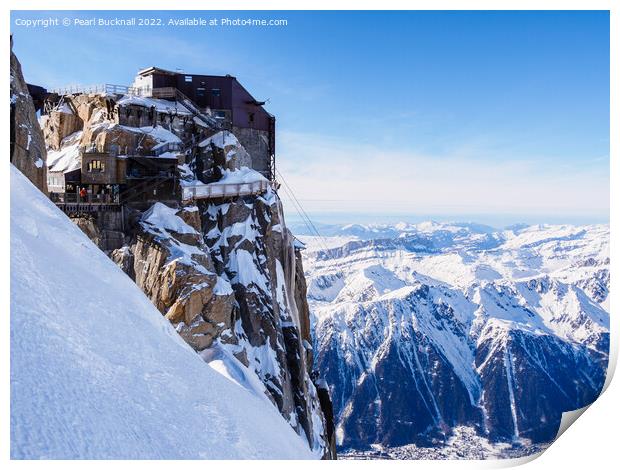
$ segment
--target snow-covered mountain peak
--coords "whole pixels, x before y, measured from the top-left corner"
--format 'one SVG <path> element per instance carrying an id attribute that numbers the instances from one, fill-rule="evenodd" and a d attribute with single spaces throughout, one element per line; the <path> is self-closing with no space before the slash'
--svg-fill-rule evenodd
<path id="1" fill-rule="evenodd" d="M 555 436 L 562 411 L 578 408 L 592 401 L 600 391 L 605 375 L 609 336 L 609 227 L 605 225 L 578 226 L 562 225 L 518 226 L 499 231 L 472 223 L 431 223 L 332 227 L 333 239 L 298 235 L 306 245 L 304 256 L 311 312 L 313 316 L 316 365 L 330 385 L 337 417 L 340 446 L 359 450 L 370 443 L 385 448 L 408 444 L 425 445 L 451 439 L 452 430 L 465 425 L 493 443 L 546 442 Z M 371 428 L 359 426 L 359 422 L 373 422 Z"/>

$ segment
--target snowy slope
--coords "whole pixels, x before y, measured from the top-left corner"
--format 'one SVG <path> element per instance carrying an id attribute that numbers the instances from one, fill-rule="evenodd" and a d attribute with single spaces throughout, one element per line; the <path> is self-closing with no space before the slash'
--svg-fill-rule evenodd
<path id="1" fill-rule="evenodd" d="M 518 445 L 546 442 L 555 436 L 562 412 L 585 406 L 596 398 L 604 381 L 609 343 L 609 228 L 604 225 L 582 226 L 532 226 L 497 230 L 473 224 L 445 224 L 433 223 L 332 227 L 327 241 L 301 235 L 307 247 L 304 260 L 314 331 L 315 366 L 330 384 L 337 421 L 337 434 L 341 448 L 362 450 L 373 444 L 389 448 L 411 444 L 433 446 L 451 442 L 453 430 L 463 426 L 492 441 Z"/>
<path id="2" fill-rule="evenodd" d="M 209 366 L 185 343 L 131 280 L 15 168 L 11 169 L 11 458 L 102 459 L 146 458 L 150 459 L 311 458 L 310 450 L 273 406 Z"/>

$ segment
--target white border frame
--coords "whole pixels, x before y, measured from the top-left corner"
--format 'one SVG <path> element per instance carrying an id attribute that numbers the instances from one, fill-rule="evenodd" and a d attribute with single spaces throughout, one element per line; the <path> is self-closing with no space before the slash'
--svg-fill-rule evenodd
<path id="1" fill-rule="evenodd" d="M 278 0 L 253 1 L 247 0 L 229 0 L 225 2 L 176 0 L 170 9 L 171 2 L 163 0 L 95 0 L 88 2 L 72 0 L 61 0 L 53 3 L 37 0 L 9 0 L 7 7 L 2 12 L 2 27 L 4 31 L 4 57 L 7 65 L 9 53 L 10 10 L 279 10 L 346 10 L 350 9 L 389 10 L 409 9 L 414 10 L 610 10 L 610 39 L 611 43 L 610 72 L 611 99 L 610 108 L 610 178 L 611 201 L 618 201 L 620 196 L 618 188 L 619 115 L 618 86 L 620 79 L 618 71 L 618 56 L 620 45 L 620 7 L 611 0 L 520 0 L 440 0 L 380 1 L 301 0 L 294 3 Z M 617 359 L 620 320 L 614 311 L 611 315 L 611 340 L 610 363 L 605 393 L 579 418 L 579 424 L 570 428 L 543 454 L 531 462 L 527 468 L 545 468 L 549 465 L 568 468 L 582 468 L 593 465 L 603 469 L 611 467 L 610 463 L 618 460 L 616 453 L 618 419 L 620 415 L 620 387 L 617 380 L 611 382 Z M 0 415 L 0 455 L 3 461 L 9 459 L 10 416 L 9 411 L 9 354 L 10 334 L 9 322 L 10 280 L 9 253 L 9 183 L 8 156 L 0 169 L 0 177 L 5 197 L 0 199 L 0 208 L 4 228 L 0 233 L 5 261 L 1 270 L 2 308 L 0 372 L 2 379 Z M 515 460 L 482 461 L 343 461 L 327 464 L 349 466 L 355 465 L 460 468 L 494 468 L 518 465 L 533 459 L 527 458 Z M 108 461 L 46 461 L 42 462 L 10 461 L 9 465 L 18 469 L 44 465 L 48 468 L 64 469 L 89 467 L 107 469 L 112 463 Z M 181 465 L 185 468 L 203 469 L 205 465 L 211 465 L 202 461 L 119 461 L 112 465 L 123 467 L 157 469 Z M 617 260 L 618 203 L 611 205 L 610 221 L 611 235 L 611 260 Z M 283 461 L 253 461 L 247 464 L 255 468 L 288 469 L 292 463 Z M 8 112 L 2 113 L 5 148 L 9 139 Z M 611 261 L 611 286 L 620 274 L 616 261 Z M 295 467 L 312 468 L 315 462 L 295 462 Z M 212 465 L 234 465 L 234 461 L 223 461 Z M 7 91 L 9 75 L 6 70 L 3 79 Z"/>

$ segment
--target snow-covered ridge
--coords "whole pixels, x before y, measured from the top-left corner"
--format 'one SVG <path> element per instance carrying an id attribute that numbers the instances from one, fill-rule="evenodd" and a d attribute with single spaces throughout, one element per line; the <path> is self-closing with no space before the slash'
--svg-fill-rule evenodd
<path id="1" fill-rule="evenodd" d="M 555 436 L 562 411 L 575 409 L 592 402 L 600 391 L 605 375 L 609 342 L 609 226 L 540 225 L 499 230 L 473 224 L 446 224 L 434 223 L 332 227 L 333 237 L 322 238 L 298 235 L 306 245 L 304 260 L 314 332 L 315 364 L 331 388 L 337 420 L 337 434 L 341 448 L 361 450 L 370 445 L 389 448 L 412 444 L 425 447 L 450 444 L 454 430 L 464 425 L 491 442 L 523 445 L 526 452 L 531 444 L 547 442 Z M 355 424 L 370 421 L 377 424 L 366 428 Z"/>
<path id="2" fill-rule="evenodd" d="M 277 409 L 248 387 L 240 386 L 240 377 L 226 378 L 217 360 L 211 368 L 182 340 L 136 285 L 61 212 L 20 173 L 11 166 L 11 457 L 15 459 L 53 458 L 58 459 L 183 459 L 312 458 L 308 445 L 282 418 Z"/>
<path id="3" fill-rule="evenodd" d="M 564 225 L 538 225 L 512 230 L 484 231 L 478 228 L 472 229 L 453 224 L 425 223 L 414 225 L 400 224 L 385 226 L 374 236 L 351 235 L 343 226 L 340 235 L 327 238 L 328 250 L 321 238 L 304 235 L 298 236 L 306 245 L 306 255 L 309 261 L 318 267 L 330 263 L 329 258 L 346 256 L 360 260 L 382 256 L 389 265 L 391 257 L 398 256 L 398 262 L 405 261 L 419 273 L 453 285 L 464 287 L 476 282 L 504 279 L 521 280 L 547 275 L 561 279 L 575 281 L 590 274 L 602 266 L 609 264 L 609 225 L 576 226 Z M 368 230 L 377 230 L 372 225 Z"/>

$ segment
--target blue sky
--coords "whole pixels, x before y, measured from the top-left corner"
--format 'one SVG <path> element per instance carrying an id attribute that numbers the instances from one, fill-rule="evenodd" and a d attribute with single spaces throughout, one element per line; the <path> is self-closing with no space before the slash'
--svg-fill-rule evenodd
<path id="1" fill-rule="evenodd" d="M 269 99 L 268 108 L 278 119 L 278 166 L 308 212 L 329 220 L 437 219 L 468 220 L 499 224 L 517 222 L 607 222 L 609 215 L 609 15 L 605 12 L 164 12 L 148 14 L 132 12 L 12 12 L 13 45 L 29 82 L 51 87 L 73 83 L 130 83 L 138 68 L 153 65 L 195 73 L 233 74 L 259 99 Z M 70 27 L 28 28 L 15 26 L 15 19 L 48 17 L 154 17 L 255 18 L 288 19 L 287 27 Z"/>

